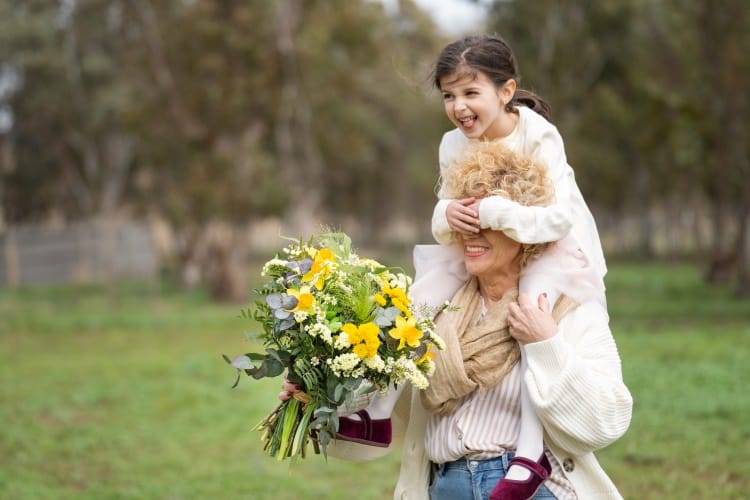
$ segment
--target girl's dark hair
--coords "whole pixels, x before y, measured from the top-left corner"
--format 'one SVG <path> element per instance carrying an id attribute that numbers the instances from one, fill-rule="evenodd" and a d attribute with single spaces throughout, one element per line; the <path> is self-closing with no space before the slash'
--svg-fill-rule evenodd
<path id="1" fill-rule="evenodd" d="M 440 82 L 442 78 L 461 73 L 475 74 L 479 72 L 483 73 L 498 87 L 504 85 L 510 78 L 519 82 L 520 78 L 515 57 L 509 45 L 500 37 L 485 35 L 480 36 L 467 36 L 451 43 L 444 48 L 439 55 L 435 65 L 433 83 L 437 89 L 441 89 Z M 517 88 L 513 97 L 506 107 L 509 112 L 514 105 L 523 105 L 535 111 L 547 119 L 551 121 L 551 110 L 549 105 L 540 97 L 534 93 L 525 89 Z"/>

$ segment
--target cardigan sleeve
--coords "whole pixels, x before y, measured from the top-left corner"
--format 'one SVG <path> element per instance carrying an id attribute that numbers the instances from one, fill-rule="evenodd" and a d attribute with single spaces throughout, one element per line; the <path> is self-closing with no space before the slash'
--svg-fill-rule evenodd
<path id="1" fill-rule="evenodd" d="M 576 454 L 591 452 L 609 445 L 624 434 L 630 423 L 632 412 L 632 397 L 622 379 L 621 364 L 615 343 L 608 325 L 608 317 L 604 308 L 597 303 L 585 303 L 560 321 L 558 334 L 553 338 L 524 346 L 528 367 L 524 380 L 531 401 L 550 439 L 560 447 Z"/>
<path id="2" fill-rule="evenodd" d="M 559 204 L 551 205 L 546 207 L 536 206 L 524 206 L 500 196 L 492 196 L 481 200 L 479 207 L 479 217 L 482 227 L 504 232 L 509 237 L 519 242 L 530 244 L 557 241 L 566 236 L 572 227 L 570 210 Z"/>
<path id="3" fill-rule="evenodd" d="M 571 202 L 575 185 L 574 172 L 567 162 L 563 140 L 556 128 L 533 111 L 523 110 L 526 125 L 526 139 L 523 146 L 524 153 L 545 165 L 549 177 L 555 189 L 555 203 L 545 207 L 521 205 L 503 198 L 494 196 L 483 199 L 479 206 L 479 216 L 482 227 L 502 231 L 515 240 L 526 244 L 557 241 L 566 236 L 573 226 L 574 214 Z"/>
<path id="4" fill-rule="evenodd" d="M 443 184 L 443 180 L 446 172 L 460 155 L 465 144 L 466 140 L 462 136 L 460 131 L 453 130 L 444 134 L 439 145 L 439 160 L 440 176 L 437 195 L 439 200 L 434 208 L 431 228 L 433 236 L 437 242 L 443 245 L 449 245 L 454 242 L 456 238 L 448 223 L 446 215 L 446 210 L 448 206 L 453 200 L 446 197 Z"/>

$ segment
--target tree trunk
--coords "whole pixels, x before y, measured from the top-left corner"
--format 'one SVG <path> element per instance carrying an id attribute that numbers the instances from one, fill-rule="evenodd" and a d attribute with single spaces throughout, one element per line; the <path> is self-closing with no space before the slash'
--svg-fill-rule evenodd
<path id="1" fill-rule="evenodd" d="M 322 169 L 322 163 L 312 128 L 310 106 L 301 88 L 301 83 L 295 38 L 304 12 L 304 4 L 299 0 L 279 0 L 276 4 L 276 49 L 278 53 L 282 72 L 282 86 L 275 132 L 277 155 L 280 172 L 285 183 L 290 202 L 286 214 L 287 229 L 295 232 L 294 236 L 299 236 L 314 229 L 316 224 L 315 218 L 321 206 L 321 195 L 319 187 L 319 180 Z"/>
<path id="2" fill-rule="evenodd" d="M 750 296 L 750 277 L 748 274 L 748 244 L 748 222 L 750 211 L 750 201 L 747 194 L 737 211 L 737 220 L 738 228 L 735 246 L 736 264 L 736 272 L 737 280 L 735 290 L 735 295 L 739 298 L 745 298 Z"/>
<path id="3" fill-rule="evenodd" d="M 651 215 L 651 205 L 649 201 L 651 198 L 651 177 L 648 168 L 643 164 L 637 152 L 630 150 L 630 159 L 635 171 L 633 184 L 634 194 L 634 199 L 639 201 L 637 208 L 639 227 L 638 240 L 636 244 L 636 252 L 639 257 L 648 259 L 652 258 L 654 254 L 653 245 L 653 223 Z"/>

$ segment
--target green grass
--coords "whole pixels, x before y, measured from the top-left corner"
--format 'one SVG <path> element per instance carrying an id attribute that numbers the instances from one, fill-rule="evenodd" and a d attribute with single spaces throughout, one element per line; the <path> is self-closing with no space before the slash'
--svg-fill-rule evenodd
<path id="1" fill-rule="evenodd" d="M 214 305 L 200 292 L 185 293 L 137 283 L 110 287 L 60 287 L 0 291 L 0 498 L 27 499 L 225 498 L 230 499 L 357 498 L 362 500 L 390 498 L 398 470 L 399 453 L 373 463 L 359 464 L 314 456 L 291 465 L 264 456 L 252 426 L 275 405 L 280 381 L 243 379 L 237 389 L 229 389 L 235 374 L 219 356 L 247 351 L 250 324 L 238 318 L 239 305 Z M 750 376 L 750 303 L 733 300 L 729 290 L 704 287 L 692 268 L 618 264 L 612 267 L 607 281 L 612 325 L 623 360 L 624 377 L 635 398 L 634 420 L 626 436 L 597 456 L 627 498 L 743 498 L 750 487 L 750 392 L 743 386 Z"/>

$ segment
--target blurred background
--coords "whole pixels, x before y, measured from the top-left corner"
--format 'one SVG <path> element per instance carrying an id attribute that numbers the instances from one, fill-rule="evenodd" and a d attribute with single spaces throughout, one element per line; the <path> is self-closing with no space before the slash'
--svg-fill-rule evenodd
<path id="1" fill-rule="evenodd" d="M 389 498 L 398 470 L 398 454 L 364 467 L 312 457 L 289 468 L 263 456 L 251 428 L 274 404 L 279 381 L 246 381 L 230 392 L 233 373 L 219 356 L 246 351 L 256 328 L 236 317 L 258 282 L 260 265 L 284 244 L 283 236 L 304 237 L 324 226 L 347 231 L 361 252 L 409 270 L 412 245 L 431 241 L 429 227 L 437 178 L 437 145 L 450 126 L 429 76 L 441 47 L 465 33 L 499 33 L 515 50 L 524 86 L 548 100 L 578 183 L 598 223 L 610 269 L 607 279 L 612 325 L 637 406 L 628 435 L 600 454 L 602 462 L 627 498 L 743 498 L 750 487 L 750 398 L 740 384 L 750 376 L 750 279 L 748 273 L 750 194 L 750 4 L 743 0 L 535 0 L 0 0 L 0 420 L 0 498 L 310 498 Z"/>

